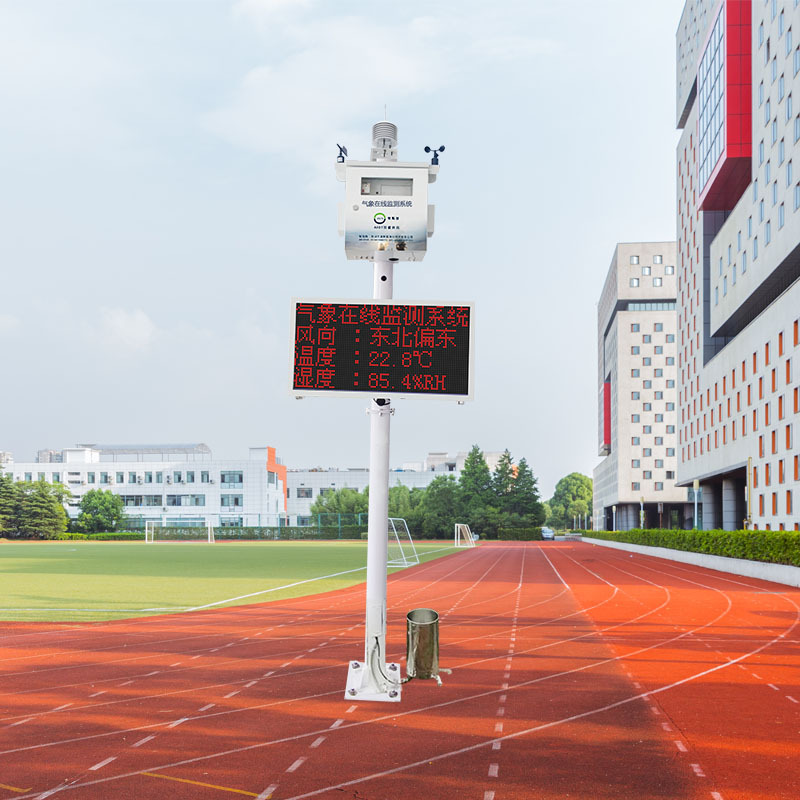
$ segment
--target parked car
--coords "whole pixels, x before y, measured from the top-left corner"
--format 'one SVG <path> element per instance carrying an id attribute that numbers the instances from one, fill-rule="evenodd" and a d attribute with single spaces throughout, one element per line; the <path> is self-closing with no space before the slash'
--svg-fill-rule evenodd
<path id="1" fill-rule="evenodd" d="M 542 527 L 541 531 L 542 533 L 542 538 L 546 540 L 554 540 L 555 536 L 554 530 L 548 527 Z"/>

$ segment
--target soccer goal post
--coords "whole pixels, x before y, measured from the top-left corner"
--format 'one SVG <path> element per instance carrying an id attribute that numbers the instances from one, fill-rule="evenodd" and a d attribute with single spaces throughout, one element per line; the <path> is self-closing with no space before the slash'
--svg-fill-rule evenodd
<path id="1" fill-rule="evenodd" d="M 475 547 L 475 540 L 468 524 L 464 524 L 456 523 L 454 533 L 454 547 Z"/>
<path id="2" fill-rule="evenodd" d="M 213 523 L 205 520 L 201 522 L 193 520 L 169 524 L 163 525 L 160 520 L 145 521 L 145 542 L 150 543 L 161 541 L 204 542 L 215 543 L 215 533 Z"/>
<path id="3" fill-rule="evenodd" d="M 410 534 L 406 521 L 401 518 L 388 518 L 388 534 L 387 567 L 406 567 L 419 564 L 419 557 Z"/>

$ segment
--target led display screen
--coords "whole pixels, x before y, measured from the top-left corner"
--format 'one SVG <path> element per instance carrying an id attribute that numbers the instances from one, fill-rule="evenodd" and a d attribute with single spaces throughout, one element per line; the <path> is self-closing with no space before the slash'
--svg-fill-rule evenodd
<path id="1" fill-rule="evenodd" d="M 432 395 L 466 398 L 471 396 L 472 308 L 470 304 L 455 305 L 405 304 L 392 301 L 298 301 L 293 304 L 293 346 L 292 391 L 298 395 L 331 393 L 366 394 L 379 397 L 394 395 Z"/>

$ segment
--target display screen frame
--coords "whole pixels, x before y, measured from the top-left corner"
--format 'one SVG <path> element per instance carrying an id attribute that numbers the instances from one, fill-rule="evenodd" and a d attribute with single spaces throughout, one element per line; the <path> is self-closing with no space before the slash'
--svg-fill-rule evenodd
<path id="1" fill-rule="evenodd" d="M 291 300 L 289 363 L 289 389 L 291 394 L 298 398 L 314 396 L 321 397 L 385 397 L 405 399 L 414 398 L 431 398 L 461 402 L 474 399 L 475 305 L 471 302 L 452 302 L 391 299 L 387 300 L 341 298 L 337 299 L 323 298 L 295 298 Z M 436 308 L 450 309 L 463 308 L 469 309 L 469 330 L 467 336 L 469 350 L 468 359 L 467 393 L 456 393 L 437 391 L 381 388 L 348 389 L 342 388 L 304 388 L 295 386 L 295 369 L 301 365 L 296 364 L 297 318 L 297 307 L 304 304 L 313 304 L 359 306 L 390 306 Z M 428 374 L 418 369 L 407 374 Z"/>

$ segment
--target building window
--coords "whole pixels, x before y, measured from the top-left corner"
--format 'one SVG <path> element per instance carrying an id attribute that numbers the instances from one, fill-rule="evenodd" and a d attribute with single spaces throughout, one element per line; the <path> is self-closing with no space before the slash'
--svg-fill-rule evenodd
<path id="1" fill-rule="evenodd" d="M 674 434 L 675 432 L 675 426 L 673 425 L 667 425 L 666 428 L 666 432 L 669 434 Z"/>
<path id="2" fill-rule="evenodd" d="M 646 403 L 643 403 L 643 410 L 646 411 L 651 411 L 652 409 L 652 404 L 648 402 L 644 402 Z"/>
<path id="3" fill-rule="evenodd" d="M 312 498 L 313 494 L 313 489 L 310 487 L 297 487 L 297 497 L 304 499 Z"/>
<path id="4" fill-rule="evenodd" d="M 90 484 L 95 484 L 95 473 L 93 472 L 88 472 L 87 475 L 87 483 Z M 41 477 L 44 475 L 40 473 Z"/>
<path id="5" fill-rule="evenodd" d="M 239 494 L 222 494 L 220 497 L 220 505 L 223 507 L 243 507 L 243 495 Z"/>
<path id="6" fill-rule="evenodd" d="M 652 471 L 646 470 L 645 470 L 642 477 L 646 480 L 651 479 L 652 479 Z"/>
<path id="7" fill-rule="evenodd" d="M 632 323 L 631 326 L 631 332 L 637 332 L 641 329 L 638 323 Z"/>
<path id="8" fill-rule="evenodd" d="M 669 343 L 674 343 L 675 341 L 675 335 L 673 334 L 667 334 L 666 338 L 666 342 Z"/>
<path id="9" fill-rule="evenodd" d="M 656 482 L 655 485 L 655 491 L 663 491 L 664 486 L 663 482 Z"/>
<path id="10" fill-rule="evenodd" d="M 663 422 L 663 414 L 659 413 L 658 412 L 655 416 L 655 422 L 658 423 Z"/>
<path id="11" fill-rule="evenodd" d="M 669 265 L 665 267 L 665 275 L 673 275 L 675 271 L 675 267 L 671 265 Z"/>
<path id="12" fill-rule="evenodd" d="M 647 334 L 646 334 L 644 335 L 643 336 L 643 344 L 647 344 L 651 343 L 651 335 Z"/>
<path id="13" fill-rule="evenodd" d="M 779 229 L 784 227 L 785 221 L 785 210 L 784 205 L 782 202 L 779 207 L 778 213 L 778 217 Z"/>
<path id="14" fill-rule="evenodd" d="M 637 423 L 640 422 L 640 415 L 638 414 L 632 414 L 631 418 L 631 422 Z"/>
<path id="15" fill-rule="evenodd" d="M 639 491 L 640 489 L 640 483 L 638 482 L 632 482 L 631 487 L 633 491 Z"/>
<path id="16" fill-rule="evenodd" d="M 674 480 L 675 478 L 675 472 L 673 471 L 667 471 L 666 474 L 666 478 L 670 480 Z"/>
<path id="17" fill-rule="evenodd" d="M 653 286 L 656 287 L 661 287 L 663 284 L 663 279 L 660 277 L 657 277 L 653 278 Z"/>
<path id="18" fill-rule="evenodd" d="M 124 472 L 117 472 L 116 475 L 116 483 L 119 484 L 123 484 L 124 482 Z"/>
<path id="19" fill-rule="evenodd" d="M 656 264 L 662 264 L 663 260 L 663 256 L 661 255 L 654 255 L 653 259 L 653 263 Z"/>
<path id="20" fill-rule="evenodd" d="M 643 383 L 643 388 L 648 389 L 652 388 L 652 381 L 650 380 L 644 380 Z"/>
<path id="21" fill-rule="evenodd" d="M 769 245 L 771 241 L 771 221 L 767 220 L 765 228 L 765 245 Z"/>
<path id="22" fill-rule="evenodd" d="M 754 237 L 753 244 L 753 261 L 757 260 L 758 256 L 758 237 Z"/>
<path id="23" fill-rule="evenodd" d="M 654 326 L 654 331 L 657 332 L 663 332 L 663 323 L 655 323 Z"/>
<path id="24" fill-rule="evenodd" d="M 743 251 L 742 254 L 742 264 L 741 271 L 743 275 L 746 272 L 747 268 L 747 251 Z"/>
<path id="25" fill-rule="evenodd" d="M 635 288 L 639 286 L 639 278 L 630 278 L 629 282 L 629 286 L 633 288 Z"/>
<path id="26" fill-rule="evenodd" d="M 655 437 L 655 441 L 654 443 L 658 446 L 662 446 L 663 444 L 663 437 Z"/>
<path id="27" fill-rule="evenodd" d="M 201 471 L 201 483 L 209 483 L 209 472 L 207 471 Z"/>
<path id="28" fill-rule="evenodd" d="M 651 366 L 651 358 L 649 357 L 644 357 L 643 360 L 643 365 L 646 366 Z"/>
<path id="29" fill-rule="evenodd" d="M 631 354 L 635 355 L 639 355 L 640 350 L 639 346 L 632 346 L 631 349 Z"/>
<path id="30" fill-rule="evenodd" d="M 634 468 L 640 468 L 640 460 L 638 459 L 633 459 L 631 462 L 631 467 Z"/>
<path id="31" fill-rule="evenodd" d="M 637 447 L 640 443 L 640 438 L 635 436 L 631 438 L 631 444 Z"/>
<path id="32" fill-rule="evenodd" d="M 639 369 L 632 369 L 631 372 L 631 377 L 639 377 L 640 372 Z"/>
<path id="33" fill-rule="evenodd" d="M 639 263 L 639 256 L 637 255 L 634 255 L 630 256 L 630 264 L 633 265 L 638 265 Z"/>
<path id="34" fill-rule="evenodd" d="M 657 346 L 653 349 L 656 355 L 663 354 L 663 346 Z"/>
<path id="35" fill-rule="evenodd" d="M 674 411 L 675 407 L 675 406 L 674 402 L 667 402 L 666 405 L 666 410 L 669 411 Z"/>
<path id="36" fill-rule="evenodd" d="M 186 482 L 189 483 L 194 483 L 195 481 L 195 472 L 193 471 L 187 471 L 186 476 Z"/>
<path id="37" fill-rule="evenodd" d="M 220 473 L 220 480 L 223 488 L 234 486 L 238 486 L 243 484 L 243 471 L 225 471 Z"/>
<path id="38" fill-rule="evenodd" d="M 652 456 L 652 452 L 651 448 L 643 448 L 643 455 L 644 457 L 648 457 Z"/>
<path id="39" fill-rule="evenodd" d="M 648 425 L 644 425 L 643 428 L 643 433 L 647 434 L 651 434 L 652 432 L 652 426 Z"/>
<path id="40" fill-rule="evenodd" d="M 639 400 L 640 398 L 640 394 L 638 391 L 635 391 L 631 392 L 631 399 L 634 400 Z"/>
<path id="41" fill-rule="evenodd" d="M 643 266 L 641 269 L 641 273 L 643 276 L 647 276 L 651 275 L 651 267 L 649 266 Z"/>
<path id="42" fill-rule="evenodd" d="M 675 455 L 675 449 L 673 448 L 667 448 L 667 449 L 666 453 L 667 457 L 674 457 Z"/>

